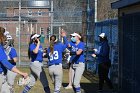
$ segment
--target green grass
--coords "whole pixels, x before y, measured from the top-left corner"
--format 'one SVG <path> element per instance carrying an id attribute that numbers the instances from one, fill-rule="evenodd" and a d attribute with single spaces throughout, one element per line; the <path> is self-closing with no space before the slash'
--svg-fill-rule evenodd
<path id="1" fill-rule="evenodd" d="M 44 93 L 43 88 L 39 80 L 37 80 L 36 84 L 34 86 L 30 91 L 29 93 Z M 85 91 L 86 89 L 89 90 L 92 88 L 92 84 L 89 80 L 84 77 L 82 77 L 81 82 L 84 89 L 85 87 Z M 65 85 L 66 86 L 68 82 L 68 70 L 67 69 L 63 69 L 63 85 Z M 20 76 L 19 75 L 16 77 L 15 84 L 15 93 L 21 93 L 22 89 L 23 91 L 24 86 L 18 86 L 17 83 L 16 83 Z M 44 68 L 45 71 L 48 79 L 49 83 L 52 93 L 53 93 L 54 88 L 51 80 L 48 73 L 48 68 Z M 64 93 L 74 93 L 72 89 L 68 90 L 65 90 L 62 85 L 61 92 Z M 18 68 L 21 70 L 25 72 L 31 73 L 30 72 L 29 68 Z M 91 92 L 85 92 L 88 93 L 93 93 Z"/>

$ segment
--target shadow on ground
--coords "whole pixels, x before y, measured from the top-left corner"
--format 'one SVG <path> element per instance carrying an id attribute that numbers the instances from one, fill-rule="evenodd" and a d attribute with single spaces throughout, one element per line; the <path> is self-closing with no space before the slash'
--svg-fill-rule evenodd
<path id="1" fill-rule="evenodd" d="M 92 82 L 90 83 L 81 83 L 81 87 L 83 88 L 84 92 L 85 93 L 99 93 L 98 90 L 98 76 L 94 74 L 90 73 L 92 72 L 85 71 L 83 76 L 90 81 Z M 107 86 L 105 82 L 103 89 L 103 92 L 100 93 L 118 93 L 117 90 L 116 86 L 114 84 L 114 90 L 110 90 Z"/>
<path id="2" fill-rule="evenodd" d="M 98 84 L 96 83 L 81 83 L 82 93 L 99 93 L 98 91 Z M 108 88 L 104 87 L 104 91 L 103 92 L 99 92 L 102 93 L 117 93 L 117 92 L 109 90 Z M 73 89 L 69 89 L 67 90 L 63 90 L 63 93 L 74 93 Z M 62 85 L 65 87 L 65 85 L 66 87 L 68 83 L 63 83 Z"/>
<path id="3" fill-rule="evenodd" d="M 89 80 L 90 80 L 91 83 L 81 82 L 80 85 L 81 83 L 82 93 L 99 93 L 98 90 L 98 77 L 96 75 L 92 74 L 89 72 L 84 72 L 84 75 L 83 76 Z M 109 90 L 109 89 L 106 85 L 105 83 L 104 86 L 104 91 L 100 93 L 117 93 L 117 92 Z M 63 91 L 65 93 L 75 93 L 71 91 L 73 91 L 73 89 L 72 89 L 67 90 Z M 67 83 L 64 83 L 62 84 L 64 88 L 65 87 L 69 84 Z"/>

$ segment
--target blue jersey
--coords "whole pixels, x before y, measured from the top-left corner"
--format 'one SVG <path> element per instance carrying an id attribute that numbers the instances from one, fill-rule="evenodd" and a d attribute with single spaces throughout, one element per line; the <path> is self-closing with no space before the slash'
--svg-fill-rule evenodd
<path id="1" fill-rule="evenodd" d="M 6 50 L 6 53 L 8 57 L 8 60 L 12 63 L 10 64 L 16 65 L 16 64 L 13 60 L 13 58 L 17 57 L 17 53 L 15 49 L 16 48 L 11 47 L 10 48 Z"/>
<path id="2" fill-rule="evenodd" d="M 7 56 L 4 49 L 2 45 L 0 45 L 0 73 L 4 72 L 3 71 L 3 67 L 5 67 L 10 70 L 15 66 L 13 65 L 9 62 L 8 63 Z"/>
<path id="3" fill-rule="evenodd" d="M 17 53 L 15 49 L 15 48 L 12 47 L 10 52 L 9 55 L 10 59 L 14 59 L 13 58 L 17 57 Z"/>
<path id="4" fill-rule="evenodd" d="M 63 44 L 59 42 L 54 45 L 54 50 L 53 54 L 51 54 L 50 49 L 49 47 L 47 50 L 47 52 L 49 56 L 48 60 L 49 58 L 49 65 L 57 64 L 62 63 L 62 53 L 66 48 L 68 44 L 67 38 L 65 36 L 64 38 L 64 42 L 66 43 Z"/>
<path id="5" fill-rule="evenodd" d="M 82 42 L 80 42 L 77 46 L 76 43 L 71 42 L 69 43 L 71 47 L 70 51 L 73 52 L 75 52 L 79 50 L 80 49 L 84 50 L 83 51 L 80 55 L 72 55 L 70 61 L 71 62 L 76 63 L 83 62 L 84 64 L 85 60 L 84 53 L 85 44 Z"/>
<path id="6" fill-rule="evenodd" d="M 43 60 L 43 48 L 40 44 L 38 52 L 36 55 L 33 51 L 36 47 L 37 45 L 33 43 L 30 45 L 30 50 L 31 60 L 32 62 L 37 61 L 42 62 Z"/>

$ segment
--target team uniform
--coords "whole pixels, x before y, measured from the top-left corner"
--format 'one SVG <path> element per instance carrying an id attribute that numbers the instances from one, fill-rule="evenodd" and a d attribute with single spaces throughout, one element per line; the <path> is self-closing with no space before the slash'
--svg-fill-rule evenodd
<path id="1" fill-rule="evenodd" d="M 67 40 L 65 36 L 64 38 L 65 44 L 59 43 L 61 42 L 56 42 L 54 46 L 54 51 L 52 55 L 49 47 L 47 50 L 48 55 L 49 63 L 48 61 L 49 68 L 49 72 L 50 76 L 52 79 L 54 83 L 54 93 L 60 93 L 60 89 L 62 84 L 62 78 L 63 74 L 62 67 L 62 52 L 66 49 L 67 45 Z"/>
<path id="2" fill-rule="evenodd" d="M 6 83 L 6 76 L 5 78 L 3 68 L 5 67 L 9 70 L 13 70 L 11 69 L 15 66 L 13 65 L 9 62 L 8 63 L 7 56 L 4 49 L 2 45 L 0 45 L 0 93 L 3 93 L 1 92 L 2 86 L 4 83 L 5 81 Z"/>
<path id="3" fill-rule="evenodd" d="M 9 93 L 14 93 L 14 87 L 13 89 L 14 83 L 15 78 L 16 76 L 18 74 L 9 70 L 5 69 L 6 81 L 8 81 L 4 83 L 2 87 L 3 91 L 2 89 L 2 93 L 4 92 L 8 93 L 11 92 Z M 17 57 L 17 54 L 15 48 L 14 48 L 10 46 L 8 46 L 5 50 L 8 60 L 12 65 L 16 66 L 16 64 L 13 59 L 13 58 Z M 4 89 L 7 88 L 8 87 L 8 89 Z"/>
<path id="4" fill-rule="evenodd" d="M 72 62 L 72 66 L 71 64 L 72 70 L 72 83 L 74 87 L 74 91 L 77 93 L 81 93 L 80 85 L 80 81 L 83 73 L 85 69 L 85 62 L 84 53 L 83 51 L 80 55 L 76 55 L 76 53 L 75 52 L 79 50 L 80 49 L 82 49 L 84 51 L 85 44 L 82 42 L 80 42 L 77 46 L 76 43 L 70 42 L 71 49 L 71 53 L 73 53 L 75 54 L 72 54 L 70 61 Z"/>
<path id="5" fill-rule="evenodd" d="M 16 64 L 17 63 L 13 62 L 13 58 L 17 57 L 17 53 L 15 49 L 16 48 L 10 47 L 7 49 L 6 48 L 6 53 L 8 57 L 8 61 L 13 65 L 16 66 Z M 7 81 L 10 86 L 13 86 L 14 85 L 14 81 L 17 74 L 18 73 L 11 72 L 13 71 L 8 70 L 7 73 Z"/>
<path id="6" fill-rule="evenodd" d="M 43 49 L 41 45 L 40 44 L 38 52 L 36 55 L 33 51 L 36 47 L 37 45 L 33 43 L 32 44 L 31 43 L 29 47 L 30 49 L 31 59 L 30 68 L 31 70 L 30 81 L 25 87 L 22 93 L 27 93 L 34 85 L 37 80 L 37 78 L 40 80 L 44 88 L 45 93 L 50 93 L 50 88 L 49 87 L 47 78 L 45 72 L 43 68 L 43 62 L 42 64 L 43 58 Z"/>

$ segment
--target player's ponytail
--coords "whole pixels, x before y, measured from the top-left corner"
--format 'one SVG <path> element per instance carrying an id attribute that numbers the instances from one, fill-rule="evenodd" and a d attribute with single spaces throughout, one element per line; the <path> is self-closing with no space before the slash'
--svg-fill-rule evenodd
<path id="1" fill-rule="evenodd" d="M 83 37 L 81 33 L 77 33 L 81 36 L 80 41 L 83 42 Z"/>
<path id="2" fill-rule="evenodd" d="M 31 56 L 30 50 L 30 46 L 33 42 L 33 40 L 31 38 L 34 34 L 33 33 L 30 37 L 30 39 L 28 50 L 28 56 L 29 60 Z"/>
<path id="3" fill-rule="evenodd" d="M 5 29 L 1 27 L 0 28 L 0 44 L 2 44 L 3 45 L 6 39 L 6 37 L 4 35 Z"/>
<path id="4" fill-rule="evenodd" d="M 54 50 L 54 45 L 56 40 L 56 36 L 54 35 L 53 34 L 50 38 L 50 50 L 51 56 L 53 54 Z"/>

